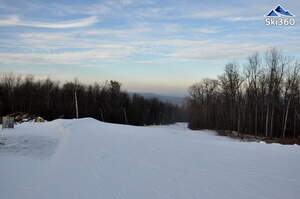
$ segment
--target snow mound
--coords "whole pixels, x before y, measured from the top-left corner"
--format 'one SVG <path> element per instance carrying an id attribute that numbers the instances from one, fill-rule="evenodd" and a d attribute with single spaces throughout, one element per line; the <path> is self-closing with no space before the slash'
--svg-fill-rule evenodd
<path id="1" fill-rule="evenodd" d="M 122 199 L 159 198 L 179 199 L 186 198 L 204 198 L 243 199 L 278 198 L 294 199 L 300 195 L 299 182 L 300 146 L 286 146 L 275 144 L 254 143 L 242 142 L 215 135 L 208 131 L 190 131 L 184 123 L 165 126 L 158 126 L 140 127 L 100 122 L 91 118 L 85 118 L 76 120 L 67 120 L 61 119 L 50 122 L 40 123 L 26 123 L 18 125 L 14 130 L 4 130 L 5 145 L 0 146 L 0 188 L 1 198 L 17 199 L 54 198 L 60 199 L 71 198 L 81 199 L 88 198 Z"/>

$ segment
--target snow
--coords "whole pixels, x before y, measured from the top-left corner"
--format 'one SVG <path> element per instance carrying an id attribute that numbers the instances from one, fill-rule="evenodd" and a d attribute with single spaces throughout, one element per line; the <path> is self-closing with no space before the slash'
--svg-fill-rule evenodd
<path id="1" fill-rule="evenodd" d="M 300 147 L 275 144 L 268 144 L 256 142 L 243 142 L 216 135 L 210 131 L 192 131 L 188 129 L 185 123 L 178 123 L 174 125 L 141 127 L 105 123 L 89 118 L 74 120 L 58 120 L 42 123 L 25 123 L 18 125 L 12 130 L 3 130 L 6 145 L 0 145 L 0 193 L 2 199 L 33 199 L 37 198 L 50 199 L 68 199 L 100 198 L 111 199 L 151 199 L 155 198 L 174 199 L 192 198 L 253 199 L 283 199 L 294 199 L 300 195 L 299 181 L 300 177 L 299 167 L 300 163 Z"/>

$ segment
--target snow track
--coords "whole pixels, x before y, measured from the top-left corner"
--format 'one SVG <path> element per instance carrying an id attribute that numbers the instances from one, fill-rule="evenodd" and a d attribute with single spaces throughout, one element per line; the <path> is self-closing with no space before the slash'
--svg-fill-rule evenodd
<path id="1" fill-rule="evenodd" d="M 15 130 L 5 132 L 6 137 L 17 146 L 24 136 L 33 143 L 33 152 L 7 150 L 6 146 L 0 146 L 0 188 L 1 198 L 10 199 L 18 199 L 51 198 L 63 199 L 70 198 L 74 199 L 93 198 L 118 199 L 145 199 L 162 198 L 166 199 L 199 198 L 225 198 L 250 199 L 281 198 L 294 199 L 300 195 L 299 183 L 300 177 L 299 169 L 300 157 L 300 146 L 285 146 L 277 144 L 252 143 L 240 142 L 223 137 L 216 136 L 210 132 L 188 130 L 184 124 L 179 124 L 168 126 L 135 127 L 133 126 L 104 123 L 88 118 L 76 120 L 59 120 L 42 124 L 19 124 Z"/>

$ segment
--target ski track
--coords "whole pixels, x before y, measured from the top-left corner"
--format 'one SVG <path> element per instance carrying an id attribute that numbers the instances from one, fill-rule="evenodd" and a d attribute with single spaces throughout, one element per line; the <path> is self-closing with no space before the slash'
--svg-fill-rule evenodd
<path id="1" fill-rule="evenodd" d="M 168 199 L 197 198 L 252 199 L 283 199 L 294 199 L 300 195 L 299 179 L 300 146 L 285 146 L 277 144 L 270 144 L 241 142 L 224 137 L 216 136 L 211 131 L 192 131 L 187 129 L 185 124 L 181 123 L 175 125 L 163 126 L 138 127 L 105 123 L 87 118 L 76 120 L 58 120 L 41 124 L 27 124 L 17 125 L 16 129 L 5 134 L 10 142 L 14 142 L 16 147 L 21 140 L 33 139 L 32 144 L 25 147 L 38 146 L 27 150 L 12 147 L 0 148 L 0 188 L 1 198 L 10 199 L 55 198 L 59 199 L 68 198 L 76 199 L 91 198 L 120 199 L 159 198 Z M 40 143 L 34 146 L 34 142 Z"/>

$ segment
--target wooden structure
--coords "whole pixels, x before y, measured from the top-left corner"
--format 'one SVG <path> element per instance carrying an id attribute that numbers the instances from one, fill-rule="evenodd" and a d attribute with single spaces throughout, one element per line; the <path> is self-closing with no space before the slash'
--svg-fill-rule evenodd
<path id="1" fill-rule="evenodd" d="M 45 122 L 45 121 L 42 117 L 38 117 L 34 119 L 34 122 Z"/>

